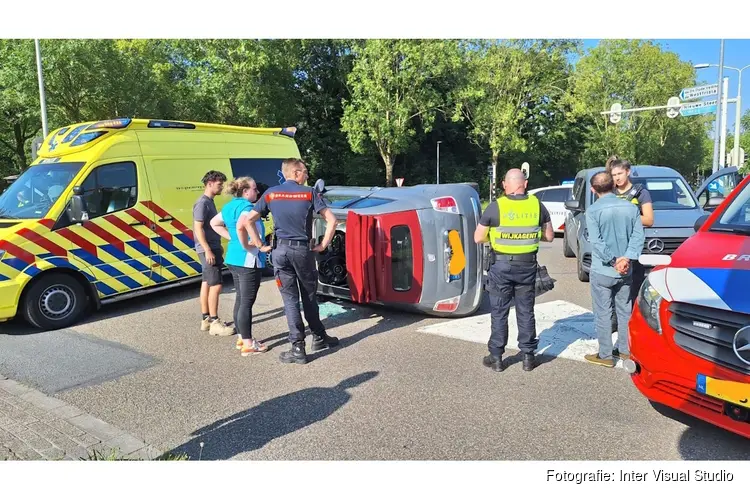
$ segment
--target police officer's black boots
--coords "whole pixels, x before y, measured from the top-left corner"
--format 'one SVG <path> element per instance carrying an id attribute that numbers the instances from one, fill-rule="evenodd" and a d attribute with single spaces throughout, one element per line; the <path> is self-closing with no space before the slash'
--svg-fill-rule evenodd
<path id="1" fill-rule="evenodd" d="M 502 356 L 496 356 L 491 354 L 483 357 L 483 366 L 490 368 L 494 371 L 499 372 L 503 371 L 505 367 L 502 362 Z"/>
<path id="2" fill-rule="evenodd" d="M 533 353 L 530 354 L 526 353 L 528 354 L 523 354 L 523 370 L 526 371 L 531 371 L 534 369 L 536 365 L 535 356 Z"/>
<path id="3" fill-rule="evenodd" d="M 339 338 L 330 336 L 325 333 L 321 335 L 313 334 L 313 338 L 311 348 L 311 352 L 315 352 L 321 350 L 339 345 Z"/>
<path id="4" fill-rule="evenodd" d="M 282 363 L 288 363 L 307 364 L 307 358 L 305 350 L 305 342 L 303 341 L 294 343 L 289 351 L 282 352 L 279 358 Z"/>

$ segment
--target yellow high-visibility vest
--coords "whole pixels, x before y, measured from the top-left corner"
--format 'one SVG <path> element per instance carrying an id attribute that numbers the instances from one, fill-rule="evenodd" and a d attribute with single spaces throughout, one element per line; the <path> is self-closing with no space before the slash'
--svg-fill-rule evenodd
<path id="1" fill-rule="evenodd" d="M 493 250 L 498 253 L 516 255 L 534 253 L 538 250 L 542 232 L 540 222 L 541 209 L 540 202 L 534 195 L 528 195 L 524 199 L 512 199 L 504 196 L 497 199 L 500 226 L 490 228 L 489 235 L 490 244 Z"/>

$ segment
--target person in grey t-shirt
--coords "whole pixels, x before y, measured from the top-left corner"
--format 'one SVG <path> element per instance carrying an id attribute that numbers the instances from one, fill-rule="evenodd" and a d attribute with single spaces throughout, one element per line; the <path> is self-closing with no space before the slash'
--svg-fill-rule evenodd
<path id="1" fill-rule="evenodd" d="M 193 228 L 195 243 L 195 249 L 202 264 L 202 283 L 200 295 L 200 301 L 202 317 L 200 331 L 207 331 L 212 335 L 220 335 L 225 336 L 234 334 L 234 328 L 228 326 L 219 320 L 218 313 L 219 298 L 222 287 L 223 250 L 221 243 L 221 238 L 210 225 L 210 221 L 217 213 L 214 198 L 222 192 L 223 186 L 227 179 L 225 174 L 213 170 L 206 173 L 202 180 L 205 187 L 203 195 L 196 202 L 193 208 Z"/>

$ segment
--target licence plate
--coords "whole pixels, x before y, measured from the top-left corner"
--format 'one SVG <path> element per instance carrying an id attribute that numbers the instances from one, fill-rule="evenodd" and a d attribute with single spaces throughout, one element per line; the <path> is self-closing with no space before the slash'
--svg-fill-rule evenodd
<path id="1" fill-rule="evenodd" d="M 738 382 L 716 379 L 698 373 L 696 387 L 697 392 L 750 409 L 750 384 Z"/>

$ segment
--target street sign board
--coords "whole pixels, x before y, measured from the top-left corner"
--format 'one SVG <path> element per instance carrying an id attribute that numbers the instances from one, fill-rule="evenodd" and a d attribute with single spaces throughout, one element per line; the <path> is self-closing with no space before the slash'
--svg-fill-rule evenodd
<path id="1" fill-rule="evenodd" d="M 521 167 L 521 169 L 527 179 L 529 178 L 530 166 L 528 162 L 524 162 Z"/>
<path id="2" fill-rule="evenodd" d="M 677 97 L 672 97 L 668 99 L 667 106 L 668 106 L 666 114 L 670 118 L 674 118 L 679 116 L 680 104 L 680 99 Z"/>
<path id="3" fill-rule="evenodd" d="M 620 122 L 622 115 L 621 113 L 622 109 L 622 105 L 619 103 L 613 103 L 610 109 L 610 119 L 611 123 L 615 124 Z"/>
<path id="4" fill-rule="evenodd" d="M 745 152 L 743 148 L 740 148 L 739 155 L 737 155 L 737 151 L 734 147 L 728 155 L 728 159 L 727 164 L 733 166 L 737 167 L 741 167 L 745 160 Z"/>
<path id="5" fill-rule="evenodd" d="M 701 98 L 716 95 L 718 94 L 718 84 L 713 84 L 702 86 L 682 89 L 679 95 L 680 100 L 684 101 L 687 100 Z"/>
<path id="6" fill-rule="evenodd" d="M 717 109 L 717 100 L 716 99 L 712 100 L 690 103 L 683 103 L 683 104 L 680 110 L 680 116 L 693 116 L 705 114 L 710 113 L 715 113 Z"/>

